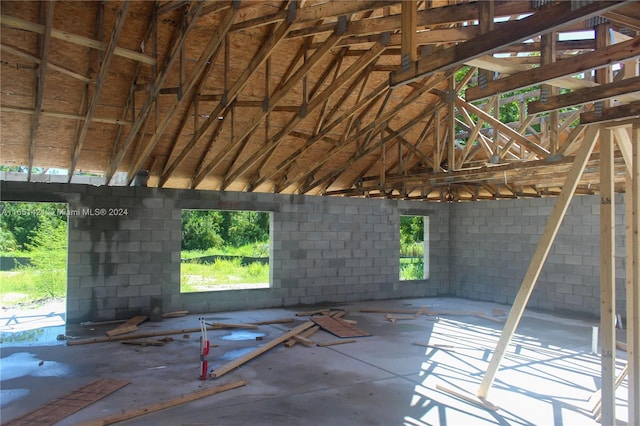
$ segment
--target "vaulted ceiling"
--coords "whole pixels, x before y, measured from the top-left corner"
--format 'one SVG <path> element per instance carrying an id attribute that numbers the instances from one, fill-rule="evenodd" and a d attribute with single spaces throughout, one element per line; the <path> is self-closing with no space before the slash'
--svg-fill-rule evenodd
<path id="1" fill-rule="evenodd" d="M 24 167 L 29 179 L 51 168 L 67 170 L 71 183 L 78 174 L 97 173 L 109 184 L 131 184 L 138 173 L 147 174 L 149 186 L 240 191 L 427 199 L 444 201 L 551 195 L 558 193 L 589 127 L 613 120 L 619 147 L 631 144 L 631 124 L 640 117 L 640 4 L 633 1 L 461 1 L 451 0 L 399 1 L 72 1 L 1 1 L 1 122 L 0 165 Z M 584 192 L 598 191 L 598 148 L 590 157 L 577 190 Z M 618 182 L 624 182 L 624 149 L 616 150 L 615 169 Z"/>

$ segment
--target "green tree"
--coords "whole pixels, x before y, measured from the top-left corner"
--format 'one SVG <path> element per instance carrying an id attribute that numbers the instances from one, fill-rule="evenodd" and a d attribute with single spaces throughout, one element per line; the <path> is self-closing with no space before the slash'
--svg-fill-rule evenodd
<path id="1" fill-rule="evenodd" d="M 43 293 L 52 298 L 63 297 L 66 295 L 66 273 L 67 229 L 66 223 L 62 221 L 43 220 L 33 236 L 32 241 L 27 247 L 31 252 L 31 262 L 32 266 L 37 272 L 35 286 Z"/>
<path id="2" fill-rule="evenodd" d="M 223 240 L 220 234 L 220 217 L 216 211 L 206 210 L 182 210 L 182 250 L 206 250 L 210 248 L 223 245 Z"/>
<path id="3" fill-rule="evenodd" d="M 39 227 L 46 222 L 56 226 L 61 223 L 66 224 L 67 217 L 63 214 L 59 214 L 60 211 L 66 211 L 66 205 L 61 203 L 35 203 L 13 202 L 0 202 L 0 229 L 2 229 L 2 235 L 11 234 L 15 243 L 15 249 L 22 250 L 27 250 L 29 246 L 33 245 L 33 240 Z"/>

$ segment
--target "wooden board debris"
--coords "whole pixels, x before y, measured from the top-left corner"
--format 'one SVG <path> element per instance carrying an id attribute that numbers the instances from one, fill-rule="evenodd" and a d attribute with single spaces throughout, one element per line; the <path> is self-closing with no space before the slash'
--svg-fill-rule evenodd
<path id="1" fill-rule="evenodd" d="M 416 315 L 425 311 L 422 309 L 418 310 L 404 309 L 391 308 L 387 309 L 375 308 L 361 308 L 358 312 L 367 313 L 377 313 L 400 314 L 405 314 Z"/>
<path id="2" fill-rule="evenodd" d="M 193 333 L 202 331 L 200 328 L 188 328 L 186 329 L 170 330 L 141 333 L 131 334 L 109 337 L 99 337 L 66 341 L 68 346 L 96 343 L 112 342 L 125 340 L 146 338 L 151 337 Z M 211 327 L 208 327 L 207 330 L 215 330 Z"/>
<path id="3" fill-rule="evenodd" d="M 164 342 L 159 341 L 145 340 L 124 340 L 120 342 L 123 344 L 145 346 L 164 346 Z"/>
<path id="4" fill-rule="evenodd" d="M 314 342 L 308 339 L 308 338 L 301 335 L 294 335 L 292 338 L 298 342 L 303 344 L 307 346 L 313 346 L 314 344 Z"/>
<path id="5" fill-rule="evenodd" d="M 317 325 L 310 328 L 299 334 L 299 336 L 301 336 L 305 338 L 309 337 L 321 329 Z M 295 345 L 298 341 L 296 339 L 292 338 L 285 342 L 285 346 L 287 347 L 291 347 Z"/>
<path id="6" fill-rule="evenodd" d="M 353 343 L 357 342 L 356 341 L 355 339 L 349 339 L 349 340 L 329 341 L 331 342 L 318 343 L 317 346 L 322 347 L 332 346 L 337 345 Z"/>
<path id="7" fill-rule="evenodd" d="M 479 318 L 485 319 L 493 322 L 500 323 L 504 323 L 505 321 L 505 320 L 498 318 L 493 317 L 488 315 L 482 314 L 477 314 L 476 316 Z"/>
<path id="8" fill-rule="evenodd" d="M 141 316 L 136 316 L 128 320 L 119 326 L 113 329 L 106 332 L 105 334 L 110 337 L 116 336 L 118 335 L 130 333 L 137 330 L 137 326 L 148 319 L 148 316 L 140 315 Z"/>
<path id="9" fill-rule="evenodd" d="M 213 323 L 206 323 L 206 324 L 214 329 L 238 328 L 245 329 L 257 329 L 258 327 L 257 325 L 253 324 L 241 324 L 231 323 L 215 322 Z"/>
<path id="10" fill-rule="evenodd" d="M 100 321 L 96 322 L 92 321 L 81 322 L 80 324 L 82 327 L 86 327 L 103 326 L 108 325 L 121 324 L 127 321 L 128 320 L 110 320 L 108 321 Z"/>
<path id="11" fill-rule="evenodd" d="M 248 383 L 243 380 L 241 380 L 211 388 L 205 389 L 185 395 L 166 401 L 153 404 L 143 407 L 126 411 L 120 413 L 105 417 L 81 424 L 80 426 L 101 426 L 113 424 L 144 415 L 155 412 L 206 397 L 229 390 L 244 386 Z"/>
<path id="12" fill-rule="evenodd" d="M 130 381 L 105 378 L 101 378 L 81 387 L 62 397 L 54 400 L 30 412 L 3 424 L 6 426 L 33 426 L 52 425 L 112 393 L 130 383 Z"/>
<path id="13" fill-rule="evenodd" d="M 328 316 L 320 316 L 318 317 L 313 317 L 310 319 L 322 328 L 338 337 L 344 338 L 353 337 L 364 337 L 372 335 L 350 324 L 339 318 Z"/>
<path id="14" fill-rule="evenodd" d="M 201 328 L 185 328 L 187 329 L 182 329 L 150 332 L 131 334 L 116 336 L 99 337 L 83 339 L 71 340 L 67 341 L 67 345 L 79 345 L 97 343 L 111 342 L 132 339 L 137 339 L 160 336 L 166 336 L 180 334 L 184 334 L 200 332 Z M 286 319 L 281 319 L 262 321 L 250 323 L 246 324 L 254 328 L 253 326 L 273 324 L 279 324 L 293 322 L 293 319 L 288 318 Z M 221 329 L 221 327 L 207 327 L 207 330 L 212 330 Z"/>
<path id="15" fill-rule="evenodd" d="M 399 320 L 414 320 L 419 317 L 415 315 L 398 315 L 386 314 L 384 318 L 393 323 L 397 322 Z"/>
<path id="16" fill-rule="evenodd" d="M 240 366 L 265 352 L 310 328 L 315 324 L 311 321 L 308 321 L 294 328 L 288 332 L 274 339 L 262 346 L 236 359 L 213 370 L 209 375 L 213 378 L 217 378 Z"/>
<path id="17" fill-rule="evenodd" d="M 326 309 L 321 309 L 309 311 L 298 312 L 294 315 L 299 316 L 311 316 L 319 314 L 326 314 L 330 312 L 330 309 L 328 308 L 324 308 Z"/>
<path id="18" fill-rule="evenodd" d="M 263 321 L 252 322 L 249 324 L 258 325 L 282 324 L 294 322 L 294 318 L 282 318 L 284 319 L 267 320 Z"/>
<path id="19" fill-rule="evenodd" d="M 183 311 L 178 311 L 163 313 L 162 316 L 164 318 L 174 318 L 186 316 L 189 312 L 188 310 L 181 310 Z"/>

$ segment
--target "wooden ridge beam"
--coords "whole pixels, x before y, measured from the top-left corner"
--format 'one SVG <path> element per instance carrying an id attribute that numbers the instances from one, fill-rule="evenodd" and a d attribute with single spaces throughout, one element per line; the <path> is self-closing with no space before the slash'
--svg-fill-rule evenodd
<path id="1" fill-rule="evenodd" d="M 466 65 L 498 72 L 502 74 L 511 75 L 523 72 L 531 71 L 531 66 L 522 64 L 516 63 L 511 60 L 503 58 L 498 58 L 488 55 L 465 62 Z M 545 82 L 552 86 L 570 89 L 574 90 L 589 87 L 597 86 L 598 84 L 592 81 L 584 79 L 578 79 L 570 77 L 564 77 Z M 471 86 L 468 90 L 473 88 Z"/>
<path id="2" fill-rule="evenodd" d="M 590 18 L 624 4 L 624 1 L 597 1 L 574 10 L 572 2 L 561 2 L 547 7 L 521 20 L 510 22 L 497 29 L 488 32 L 480 37 L 444 50 L 438 53 L 421 59 L 413 64 L 412 68 L 408 71 L 401 70 L 390 73 L 390 85 L 393 87 L 413 81 L 418 78 L 425 77 L 435 72 L 444 70 L 463 63 L 473 58 L 493 53 L 513 43 L 518 43 L 542 33 L 549 32 L 569 24 Z"/>
<path id="3" fill-rule="evenodd" d="M 490 82 L 484 88 L 477 86 L 467 89 L 465 97 L 468 101 L 472 101 L 488 97 L 493 95 L 548 82 L 552 80 L 610 65 L 611 63 L 631 59 L 640 56 L 640 36 L 630 40 L 601 48 L 597 50 L 559 61 Z"/>
<path id="4" fill-rule="evenodd" d="M 590 88 L 581 89 L 566 94 L 548 97 L 545 102 L 539 100 L 528 103 L 528 110 L 529 114 L 534 114 L 578 105 L 589 102 L 594 102 L 613 97 L 634 92 L 640 92 L 640 77 L 634 77 L 605 84 Z"/>

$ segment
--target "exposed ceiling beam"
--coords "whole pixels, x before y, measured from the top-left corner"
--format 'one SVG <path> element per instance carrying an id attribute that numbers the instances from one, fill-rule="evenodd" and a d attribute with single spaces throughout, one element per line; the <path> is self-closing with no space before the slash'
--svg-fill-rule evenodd
<path id="1" fill-rule="evenodd" d="M 222 116 L 224 111 L 235 101 L 238 95 L 246 85 L 251 77 L 263 64 L 286 35 L 289 30 L 291 25 L 289 21 L 284 21 L 272 32 L 262 44 L 258 51 L 253 57 L 242 73 L 227 92 L 222 97 L 220 101 L 208 115 L 208 117 L 174 159 L 166 165 L 161 176 L 159 185 L 163 186 L 178 166 L 187 156 L 202 138 L 209 128 L 215 123 L 217 127 L 223 126 L 218 117 Z M 261 109 L 263 105 L 261 102 L 259 106 Z"/>
<path id="2" fill-rule="evenodd" d="M 103 51 L 106 51 L 107 47 L 106 43 L 96 40 L 52 28 L 51 31 L 51 37 L 71 43 Z M 4 27 L 23 30 L 40 34 L 44 34 L 45 30 L 45 26 L 18 18 L 6 15 L 0 15 L 0 24 Z M 153 58 L 138 52 L 124 48 L 116 47 L 114 53 L 115 55 L 144 63 L 148 65 L 155 65 L 156 60 Z"/>
<path id="3" fill-rule="evenodd" d="M 68 171 L 69 181 L 70 182 L 76 168 L 88 130 L 96 110 L 101 93 L 103 85 L 109 69 L 120 34 L 123 28 L 130 5 L 130 1 L 126 0 L 120 5 L 107 47 L 105 53 L 100 62 L 100 68 L 97 75 L 94 92 L 86 113 L 85 118 L 78 136 L 74 142 Z"/>
<path id="4" fill-rule="evenodd" d="M 402 84 L 406 84 L 418 78 L 428 76 L 432 73 L 462 64 L 471 59 L 493 53 L 511 44 L 521 42 L 539 34 L 552 31 L 572 23 L 583 20 L 624 4 L 624 1 L 597 1 L 573 10 L 573 2 L 564 1 L 544 8 L 530 16 L 520 20 L 511 22 L 489 32 L 480 37 L 444 50 L 413 63 L 409 71 L 398 70 L 390 74 L 390 83 L 392 87 Z"/>
<path id="5" fill-rule="evenodd" d="M 591 88 L 580 89 L 566 94 L 548 97 L 544 102 L 541 100 L 530 102 L 527 107 L 529 114 L 534 114 L 578 105 L 589 102 L 594 102 L 609 98 L 613 98 L 625 94 L 636 92 L 640 92 L 640 77 L 632 77 L 632 78 L 621 80 Z"/>
<path id="6" fill-rule="evenodd" d="M 203 73 L 222 45 L 225 39 L 230 27 L 238 12 L 237 4 L 234 1 L 234 7 L 230 8 L 212 33 L 211 37 L 202 52 L 197 62 L 190 72 L 183 84 L 182 90 L 183 96 L 175 98 L 163 118 L 154 131 L 153 135 L 146 145 L 143 151 L 129 168 L 128 177 L 130 183 L 134 179 L 136 174 L 143 166 L 155 147 L 180 106 L 185 102 L 185 100 L 190 98 L 193 90 L 201 79 Z M 186 18 L 188 23 L 180 37 L 179 45 L 181 50 L 184 45 L 188 35 L 195 26 L 197 19 L 198 12 L 202 7 L 202 3 L 198 2 L 193 8 L 192 17 Z M 174 56 L 178 56 L 177 52 L 173 52 Z"/>
<path id="7" fill-rule="evenodd" d="M 0 46 L 1 51 L 19 58 L 24 59 L 37 64 L 41 64 L 42 63 L 41 59 L 35 56 L 16 48 L 7 45 L 3 43 Z M 52 71 L 56 71 L 74 78 L 83 82 L 87 83 L 92 81 L 90 77 L 80 74 L 68 69 L 58 65 L 49 62 L 44 66 L 48 69 Z"/>
<path id="8" fill-rule="evenodd" d="M 220 150 L 218 155 L 213 159 L 202 169 L 195 174 L 192 179 L 191 188 L 196 188 L 217 165 L 229 154 L 232 147 L 251 133 L 253 129 L 261 123 L 264 119 L 289 92 L 294 86 L 298 84 L 309 71 L 337 44 L 341 37 L 339 34 L 332 34 L 325 42 L 322 48 L 317 50 L 298 68 L 294 74 L 267 99 L 268 106 L 262 112 L 255 116 L 240 134 L 235 137 Z"/>
<path id="9" fill-rule="evenodd" d="M 181 27 L 182 31 L 174 37 L 163 64 L 160 71 L 156 74 L 150 89 L 131 129 L 118 153 L 108 166 L 106 176 L 107 181 L 110 181 L 116 171 L 122 162 L 126 154 L 131 147 L 138 133 L 146 121 L 165 81 L 174 62 L 180 56 L 178 53 L 182 48 L 186 40 L 186 37 L 192 28 L 196 20 L 197 15 L 201 9 L 203 4 L 198 2 L 189 12 L 184 15 L 183 19 L 186 24 Z M 236 9 L 232 9 L 225 16 L 221 22 L 222 26 L 225 22 L 229 25 L 235 15 Z"/>
<path id="10" fill-rule="evenodd" d="M 428 27 L 440 25 L 453 24 L 477 19 L 477 4 L 473 2 L 417 11 L 417 27 Z M 345 37 L 394 32 L 401 28 L 401 14 L 395 14 L 355 21 L 349 24 L 345 33 Z M 496 4 L 496 16 L 509 16 L 530 13 L 535 11 L 527 1 L 502 1 Z M 335 30 L 338 24 L 332 22 L 324 25 L 315 25 L 310 27 L 292 31 L 289 37 L 308 37 Z"/>
<path id="11" fill-rule="evenodd" d="M 44 31 L 40 40 L 40 54 L 41 58 L 39 72 L 34 82 L 35 86 L 34 114 L 33 114 L 30 132 L 29 149 L 29 159 L 27 180 L 30 181 L 35 153 L 35 141 L 40 120 L 45 82 L 48 63 L 48 56 L 54 17 L 55 1 L 41 4 L 41 8 L 45 21 Z"/>
<path id="12" fill-rule="evenodd" d="M 40 114 L 43 117 L 48 117 L 73 120 L 81 121 L 86 119 L 86 115 L 73 114 L 69 113 L 45 110 L 42 110 Z M 91 122 L 98 123 L 111 124 L 127 126 L 133 123 L 129 121 L 115 118 L 97 117 L 91 117 Z M 22 114 L 32 115 L 36 112 L 32 109 L 28 108 L 15 107 L 2 105 L 0 108 L 0 112 L 10 112 Z"/>
<path id="13" fill-rule="evenodd" d="M 501 93 L 548 82 L 555 79 L 572 75 L 609 65 L 613 63 L 630 59 L 640 56 L 640 36 L 617 44 L 607 46 L 591 52 L 586 53 L 545 65 L 507 77 L 489 82 L 483 87 L 477 86 L 467 89 L 465 96 L 467 100 L 473 101 Z"/>
<path id="14" fill-rule="evenodd" d="M 475 114 L 486 122 L 498 128 L 510 137 L 514 138 L 521 145 L 541 157 L 545 157 L 549 155 L 549 151 L 541 146 L 533 142 L 497 119 L 474 105 L 465 101 L 461 97 L 456 97 L 455 104 L 461 106 Z M 494 141 L 495 144 L 498 141 Z"/>
<path id="15" fill-rule="evenodd" d="M 588 124 L 629 119 L 632 118 L 640 118 L 640 101 L 631 103 L 605 109 L 601 111 L 595 111 L 582 113 L 580 116 L 580 124 Z"/>
<path id="16" fill-rule="evenodd" d="M 256 151 L 251 158 L 236 169 L 225 183 L 238 178 L 251 166 L 271 149 L 275 147 L 270 146 L 279 144 L 285 136 L 289 134 L 297 124 L 326 101 L 331 96 L 372 62 L 377 59 L 386 47 L 386 43 L 378 43 L 368 52 L 359 58 L 346 70 L 335 79 L 319 94 L 313 97 L 289 123 L 280 131 L 274 137 L 274 139 Z"/>

